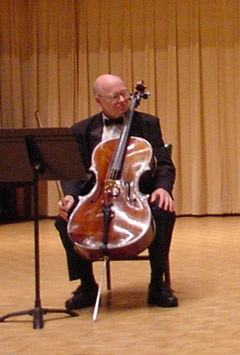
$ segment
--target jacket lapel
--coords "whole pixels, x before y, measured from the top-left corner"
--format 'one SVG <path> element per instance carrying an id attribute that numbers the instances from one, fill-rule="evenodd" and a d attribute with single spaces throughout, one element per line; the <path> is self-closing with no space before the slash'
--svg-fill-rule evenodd
<path id="1" fill-rule="evenodd" d="M 103 129 L 102 114 L 100 113 L 98 114 L 97 114 L 91 124 L 91 127 L 89 127 L 89 141 L 91 145 L 91 149 L 92 151 L 99 142 L 100 144 Z"/>

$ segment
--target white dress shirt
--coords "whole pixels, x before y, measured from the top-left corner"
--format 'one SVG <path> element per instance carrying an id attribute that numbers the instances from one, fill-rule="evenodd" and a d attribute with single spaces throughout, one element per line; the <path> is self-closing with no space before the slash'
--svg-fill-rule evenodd
<path id="1" fill-rule="evenodd" d="M 120 135 L 122 130 L 123 124 L 122 125 L 116 124 L 111 125 L 107 126 L 104 124 L 103 124 L 102 141 L 105 140 L 113 139 L 115 138 L 119 138 Z M 104 113 L 102 115 L 103 119 L 103 123 L 105 119 L 109 119 L 108 118 Z"/>

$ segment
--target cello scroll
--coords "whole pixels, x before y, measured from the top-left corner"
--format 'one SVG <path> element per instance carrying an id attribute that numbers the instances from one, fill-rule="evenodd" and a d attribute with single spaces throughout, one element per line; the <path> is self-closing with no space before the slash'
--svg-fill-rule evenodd
<path id="1" fill-rule="evenodd" d="M 146 91 L 147 86 L 144 83 L 144 81 L 138 81 L 135 87 L 136 91 L 136 92 L 131 96 L 136 97 L 136 107 L 140 104 L 140 100 L 143 99 L 149 99 L 147 98 L 151 95 L 150 91 Z"/>

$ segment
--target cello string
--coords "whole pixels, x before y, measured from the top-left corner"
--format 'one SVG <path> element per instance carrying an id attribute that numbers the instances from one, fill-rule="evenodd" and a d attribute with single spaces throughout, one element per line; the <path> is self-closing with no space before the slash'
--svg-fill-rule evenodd
<path id="1" fill-rule="evenodd" d="M 100 298 L 102 286 L 103 285 L 104 277 L 106 272 L 107 258 L 108 257 L 104 257 L 104 261 L 103 268 L 100 281 L 99 284 L 98 292 L 95 304 L 93 315 L 93 321 L 95 322 L 97 319 L 98 311 L 100 302 Z"/>

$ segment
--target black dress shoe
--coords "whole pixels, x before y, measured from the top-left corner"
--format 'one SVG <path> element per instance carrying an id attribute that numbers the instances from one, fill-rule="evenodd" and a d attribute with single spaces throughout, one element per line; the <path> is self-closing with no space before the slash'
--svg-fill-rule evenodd
<path id="1" fill-rule="evenodd" d="M 150 284 L 149 289 L 148 298 L 148 302 L 150 305 L 154 305 L 162 307 L 174 307 L 178 306 L 178 301 L 177 297 L 174 296 L 172 291 L 169 286 L 166 282 L 163 282 L 161 286 L 156 287 L 156 286 Z"/>
<path id="2" fill-rule="evenodd" d="M 73 296 L 65 302 L 65 307 L 70 310 L 77 309 L 79 309 L 89 307 L 94 305 L 95 303 L 98 291 L 98 286 L 96 283 L 94 286 L 88 287 L 80 286 L 73 292 Z"/>

